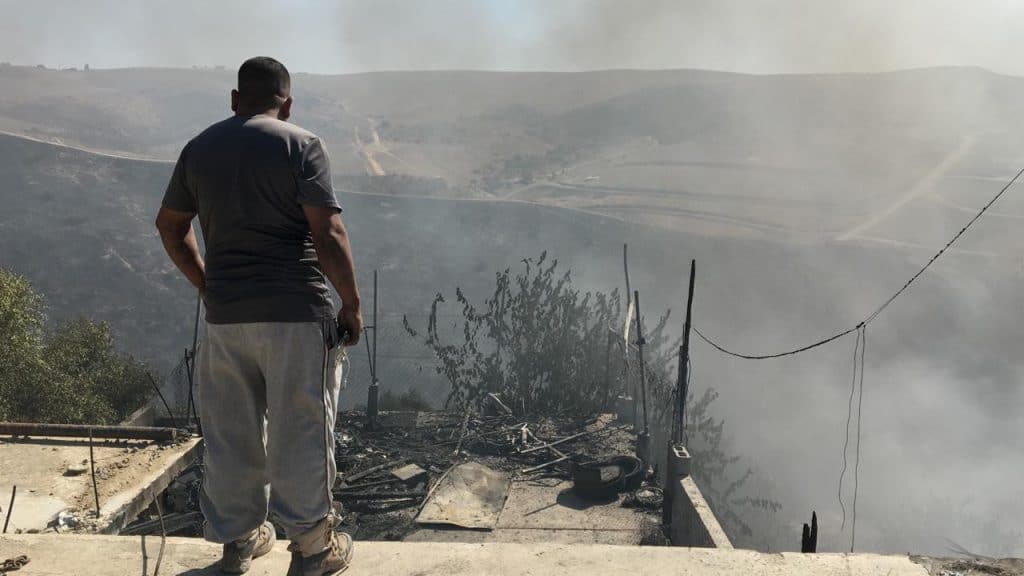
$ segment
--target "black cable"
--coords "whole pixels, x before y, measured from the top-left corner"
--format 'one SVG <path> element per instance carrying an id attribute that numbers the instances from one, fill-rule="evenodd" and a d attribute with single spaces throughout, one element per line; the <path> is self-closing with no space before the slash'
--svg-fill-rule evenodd
<path id="1" fill-rule="evenodd" d="M 974 217 L 915 274 L 894 294 L 864 321 L 865 325 L 873 320 L 898 297 L 940 257 L 1010 188 L 1024 173 L 1023 167 Z"/>
<path id="2" fill-rule="evenodd" d="M 692 362 L 691 357 L 688 356 L 687 363 L 687 378 L 685 383 L 685 387 L 681 393 L 684 395 L 684 399 L 682 403 L 682 413 L 681 417 L 682 429 L 682 440 L 684 446 L 689 446 L 688 435 L 686 423 L 686 404 L 688 400 L 688 395 L 693 382 L 692 369 Z"/>
<path id="3" fill-rule="evenodd" d="M 161 391 L 159 386 L 151 374 L 147 369 L 146 374 L 153 386 L 158 396 L 165 408 L 171 421 L 172 427 L 177 428 L 177 423 L 174 414 Z"/>
<path id="4" fill-rule="evenodd" d="M 859 393 L 857 413 L 857 418 L 856 439 L 857 437 L 856 449 L 854 479 L 854 494 L 852 510 L 851 554 L 854 550 L 856 534 L 857 503 L 859 488 L 859 474 L 860 458 L 861 436 L 861 422 L 863 399 L 863 385 L 865 368 L 864 365 L 864 359 L 866 347 L 866 327 L 864 327 L 861 334 L 862 340 L 860 363 L 860 372 Z"/>
<path id="5" fill-rule="evenodd" d="M 721 352 L 735 357 L 752 360 L 758 360 L 771 359 L 798 354 L 830 343 L 846 335 L 859 329 L 864 324 L 862 323 L 827 338 L 801 348 L 780 353 L 760 355 L 750 355 L 733 352 L 719 345 L 707 337 L 695 326 L 692 327 L 693 331 L 704 341 Z"/>
<path id="6" fill-rule="evenodd" d="M 987 203 L 980 210 L 960 231 L 956 234 L 916 273 L 897 291 L 863 321 L 855 326 L 840 332 L 830 337 L 806 346 L 793 350 L 781 353 L 758 355 L 741 354 L 731 351 L 716 343 L 702 333 L 695 326 L 693 329 L 701 339 L 724 354 L 740 358 L 754 360 L 760 360 L 776 358 L 793 355 L 813 349 L 831 342 L 844 336 L 870 323 L 901 295 L 970 228 L 1024 173 L 1024 168 L 1021 168 L 1011 180 L 1005 184 L 999 192 Z"/>
<path id="7" fill-rule="evenodd" d="M 857 383 L 859 352 L 862 336 L 862 332 L 858 331 L 855 343 L 855 347 L 853 357 L 853 374 L 848 404 L 848 411 L 846 423 L 843 451 L 843 466 L 840 474 L 838 488 L 838 499 L 842 512 L 842 516 L 841 531 L 845 529 L 846 517 L 846 510 L 843 498 L 843 482 L 848 466 L 848 455 L 850 428 L 852 420 L 853 408 L 853 401 L 856 390 Z"/>

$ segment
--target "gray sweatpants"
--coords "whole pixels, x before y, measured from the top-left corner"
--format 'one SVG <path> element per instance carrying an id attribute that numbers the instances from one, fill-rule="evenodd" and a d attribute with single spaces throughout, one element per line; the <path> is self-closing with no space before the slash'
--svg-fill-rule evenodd
<path id="1" fill-rule="evenodd" d="M 333 434 L 341 377 L 335 355 L 342 349 L 326 350 L 325 340 L 326 323 L 288 323 L 205 324 L 198 360 L 198 402 L 205 443 L 205 477 L 200 504 L 206 519 L 205 538 L 223 544 L 245 537 L 266 520 L 269 505 L 284 526 L 289 538 L 301 544 L 304 534 L 314 538 L 312 529 L 330 513 L 332 502 L 331 488 L 336 474 Z"/>

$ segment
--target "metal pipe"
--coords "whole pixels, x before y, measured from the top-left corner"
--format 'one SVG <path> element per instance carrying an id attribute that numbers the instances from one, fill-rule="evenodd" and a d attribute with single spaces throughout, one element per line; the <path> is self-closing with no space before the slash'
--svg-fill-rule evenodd
<path id="1" fill-rule="evenodd" d="M 533 467 L 522 469 L 520 473 L 527 474 L 541 470 L 562 462 L 568 460 L 571 456 L 562 456 L 556 459 Z"/>
<path id="2" fill-rule="evenodd" d="M 377 375 L 377 353 L 378 311 L 378 272 L 374 269 L 373 282 L 373 323 L 372 327 L 373 337 L 371 350 L 371 343 L 368 338 L 366 342 L 371 374 L 371 381 L 368 387 L 367 410 L 367 425 L 370 430 L 375 427 L 378 415 L 379 391 L 379 385 Z"/>
<path id="3" fill-rule="evenodd" d="M 197 352 L 199 329 L 199 324 L 201 311 L 202 299 L 201 293 L 197 293 L 197 299 L 194 324 L 193 341 L 191 352 L 190 364 L 187 365 L 189 378 L 189 402 L 191 413 L 188 417 L 190 419 L 194 418 L 195 423 L 198 427 L 199 419 L 196 413 L 196 406 L 193 393 L 195 377 L 195 371 Z"/>
<path id="4" fill-rule="evenodd" d="M 15 500 L 17 490 L 17 486 L 15 484 L 12 488 L 12 491 L 9 505 L 3 528 L 3 533 L 6 534 L 8 529 L 9 522 L 13 513 L 13 508 Z"/>
<path id="5" fill-rule="evenodd" d="M 0 422 L 0 435 L 21 436 L 54 437 L 88 438 L 91 430 L 95 438 L 108 439 L 124 439 L 162 441 L 169 441 L 189 437 L 187 431 L 166 427 L 114 426 L 95 426 L 64 424 L 7 422 Z"/>
<path id="6" fill-rule="evenodd" d="M 427 497 L 427 491 L 421 491 L 387 492 L 381 492 L 339 492 L 336 496 L 340 499 L 378 500 L 414 498 Z"/>
<path id="7" fill-rule="evenodd" d="M 377 337 L 379 324 L 378 323 L 378 272 L 375 268 L 373 276 L 374 281 L 373 288 L 373 337 L 372 348 L 373 370 L 373 380 L 375 384 L 377 381 Z"/>
<path id="8" fill-rule="evenodd" d="M 89 445 L 90 467 L 92 483 L 94 494 L 96 509 L 96 517 L 99 518 L 101 513 L 95 467 L 94 444 L 94 438 L 92 430 L 91 428 L 89 431 Z"/>

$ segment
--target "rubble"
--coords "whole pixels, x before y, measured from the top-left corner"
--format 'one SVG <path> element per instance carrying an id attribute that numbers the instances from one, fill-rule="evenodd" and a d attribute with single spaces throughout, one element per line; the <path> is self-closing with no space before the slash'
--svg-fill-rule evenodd
<path id="1" fill-rule="evenodd" d="M 513 483 L 572 478 L 574 462 L 587 463 L 636 453 L 636 437 L 631 426 L 624 425 L 609 413 L 587 417 L 565 416 L 525 416 L 512 414 L 493 403 L 496 409 L 483 414 L 450 412 L 381 412 L 373 428 L 368 427 L 364 412 L 339 413 L 335 430 L 335 457 L 338 475 L 333 492 L 342 520 L 340 528 L 358 540 L 400 540 L 420 529 L 415 519 L 448 470 L 468 462 L 491 470 Z M 202 533 L 198 499 L 202 478 L 202 466 L 197 464 L 173 481 L 165 494 L 169 535 L 198 536 Z M 154 508 L 125 531 L 132 534 L 159 533 Z M 654 510 L 647 502 L 655 496 L 646 491 L 633 500 L 640 511 Z"/>
<path id="2" fill-rule="evenodd" d="M 415 464 L 409 464 L 393 470 L 392 469 L 391 474 L 400 480 L 406 482 L 418 478 L 423 475 L 427 474 L 427 471 Z"/>
<path id="3" fill-rule="evenodd" d="M 17 557 L 4 560 L 0 565 L 0 576 L 5 576 L 9 572 L 17 571 L 29 563 L 31 559 L 26 555 L 21 555 Z"/>
<path id="4" fill-rule="evenodd" d="M 473 529 L 493 529 L 496 525 L 511 486 L 509 475 L 494 470 L 476 462 L 466 462 L 453 467 L 445 473 L 428 496 L 416 519 L 417 524 L 444 524 Z"/>
<path id="5" fill-rule="evenodd" d="M 64 476 L 77 476 L 85 473 L 89 471 L 89 461 L 86 459 L 78 463 L 72 464 L 67 467 L 64 473 Z"/>
<path id="6" fill-rule="evenodd" d="M 336 458 L 340 480 L 335 488 L 335 497 L 344 507 L 343 526 L 357 539 L 400 539 L 416 530 L 415 518 L 427 494 L 434 490 L 447 471 L 469 461 L 495 471 L 515 483 L 549 478 L 571 479 L 573 459 L 586 462 L 635 453 L 636 438 L 630 426 L 624 426 L 608 414 L 588 417 L 516 416 L 492 400 L 494 408 L 481 415 L 451 412 L 398 413 L 397 417 L 382 412 L 374 430 L 367 429 L 364 414 L 355 412 L 339 414 L 336 430 Z M 412 465 L 424 472 L 408 477 L 404 470 L 413 470 Z"/>

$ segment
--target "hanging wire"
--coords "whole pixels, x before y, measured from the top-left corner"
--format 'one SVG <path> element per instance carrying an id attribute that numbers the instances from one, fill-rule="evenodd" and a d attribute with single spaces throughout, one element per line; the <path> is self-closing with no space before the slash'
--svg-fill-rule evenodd
<path id="1" fill-rule="evenodd" d="M 846 335 L 859 329 L 863 323 L 827 338 L 806 346 L 797 349 L 779 353 L 758 355 L 751 355 L 734 352 L 727 349 L 713 341 L 702 333 L 696 326 L 692 327 L 693 331 L 704 341 L 721 352 L 731 356 L 751 360 L 761 360 L 777 358 L 798 354 L 824 345 L 832 342 Z"/>
<path id="2" fill-rule="evenodd" d="M 860 354 L 860 374 L 857 415 L 855 468 L 854 473 L 854 495 L 852 509 L 851 554 L 854 550 L 856 535 L 857 503 L 859 488 L 859 477 L 861 438 L 861 421 L 863 401 L 864 383 L 864 360 L 867 343 L 866 327 L 861 330 L 862 344 Z"/>
<path id="3" fill-rule="evenodd" d="M 843 500 L 843 483 L 846 472 L 848 468 L 848 455 L 850 428 L 852 422 L 853 408 L 853 402 L 857 385 L 858 366 L 859 358 L 858 354 L 860 349 L 862 336 L 862 332 L 858 331 L 853 356 L 853 374 L 848 404 L 848 412 L 846 422 L 843 451 L 843 464 L 839 478 L 838 491 L 838 499 L 842 512 L 842 516 L 841 531 L 845 530 L 846 518 L 846 511 L 845 504 Z"/>
<path id="4" fill-rule="evenodd" d="M 1021 168 L 1000 190 L 995 196 L 991 199 L 936 253 L 890 297 L 864 320 L 855 326 L 809 345 L 785 352 L 769 354 L 743 354 L 732 351 L 718 344 L 706 336 L 697 328 L 693 328 L 700 338 L 713 347 L 723 353 L 735 357 L 752 360 L 762 360 L 776 358 L 798 354 L 822 346 L 840 338 L 870 323 L 876 318 L 901 295 L 950 248 L 959 240 L 1004 193 L 1024 175 L 1024 168 Z"/>

